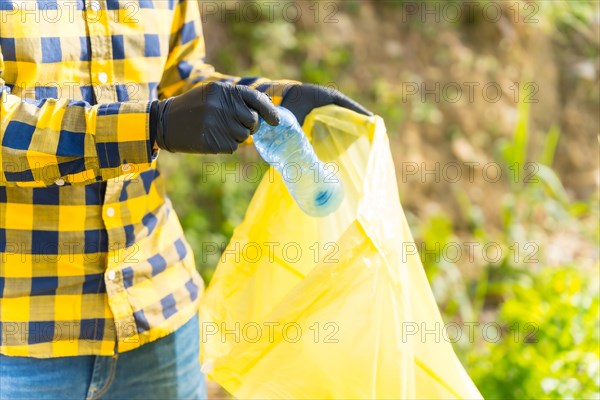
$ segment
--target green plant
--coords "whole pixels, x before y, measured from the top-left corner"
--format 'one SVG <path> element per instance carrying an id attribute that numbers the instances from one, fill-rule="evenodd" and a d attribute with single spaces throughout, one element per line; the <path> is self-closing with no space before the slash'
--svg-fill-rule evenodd
<path id="1" fill-rule="evenodd" d="M 589 280 L 585 274 L 573 267 L 554 268 L 546 267 L 538 273 L 525 275 L 511 290 L 498 312 L 497 322 L 502 328 L 501 340 L 483 338 L 476 350 L 469 353 L 466 358 L 467 368 L 486 399 L 533 398 L 563 398 L 600 399 L 600 356 L 598 344 L 600 340 L 598 320 L 599 302 L 597 283 Z"/>
<path id="2" fill-rule="evenodd" d="M 557 127 L 550 128 L 540 153 L 534 156 L 528 151 L 529 131 L 529 104 L 521 102 L 518 107 L 518 118 L 512 138 L 498 140 L 496 156 L 503 168 L 506 190 L 503 200 L 501 231 L 489 230 L 480 210 L 460 188 L 452 191 L 461 211 L 462 219 L 468 222 L 468 237 L 459 237 L 449 215 L 441 211 L 416 224 L 417 239 L 422 245 L 422 260 L 445 321 L 492 321 L 501 328 L 501 340 L 494 340 L 481 335 L 472 342 L 457 342 L 456 350 L 485 398 L 599 398 L 600 362 L 598 324 L 598 285 L 586 277 L 598 274 L 598 263 L 590 270 L 568 263 L 545 267 L 546 242 L 562 226 L 577 226 L 584 240 L 597 241 L 597 232 L 583 233 L 587 215 L 598 215 L 598 206 L 591 202 L 574 202 L 569 199 L 558 176 L 551 168 L 560 133 Z M 443 256 L 447 244 L 463 240 L 484 244 L 493 242 L 503 250 L 500 260 L 478 264 L 479 274 L 472 276 L 466 275 L 463 267 Z M 526 254 L 514 252 L 529 249 Z M 522 173 L 531 172 L 526 179 Z"/>

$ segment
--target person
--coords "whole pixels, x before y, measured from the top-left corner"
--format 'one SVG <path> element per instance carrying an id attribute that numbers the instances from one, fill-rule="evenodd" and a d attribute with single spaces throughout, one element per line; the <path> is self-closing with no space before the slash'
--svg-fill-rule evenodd
<path id="1" fill-rule="evenodd" d="M 197 310 L 203 287 L 192 253 L 167 195 L 156 161 L 161 150 L 201 154 L 233 152 L 258 128 L 260 117 L 273 126 L 279 122 L 274 104 L 289 108 L 301 123 L 312 108 L 334 103 L 369 115 L 366 109 L 337 91 L 293 81 L 275 81 L 254 77 L 242 78 L 221 74 L 206 62 L 199 6 L 197 0 L 36 0 L 0 0 L 0 151 L 0 399 L 201 398 L 206 395 L 198 358 L 199 342 Z"/>

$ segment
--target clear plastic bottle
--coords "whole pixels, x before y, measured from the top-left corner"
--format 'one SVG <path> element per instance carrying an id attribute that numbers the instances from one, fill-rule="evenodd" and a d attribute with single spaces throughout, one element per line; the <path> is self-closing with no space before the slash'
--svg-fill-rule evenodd
<path id="1" fill-rule="evenodd" d="M 277 107 L 280 117 L 280 124 L 274 127 L 261 120 L 260 128 L 253 135 L 253 140 L 258 151 L 262 158 L 276 169 L 283 177 L 286 187 L 299 206 L 306 214 L 316 217 L 323 217 L 335 211 L 343 201 L 344 195 L 343 185 L 339 177 L 335 174 L 321 161 L 317 157 L 305 134 L 292 113 L 284 107 Z"/>

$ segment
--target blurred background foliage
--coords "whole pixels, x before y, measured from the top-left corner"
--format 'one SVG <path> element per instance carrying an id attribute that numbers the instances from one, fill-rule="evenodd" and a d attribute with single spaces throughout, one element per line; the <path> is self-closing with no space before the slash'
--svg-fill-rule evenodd
<path id="1" fill-rule="evenodd" d="M 428 276 L 445 321 L 500 327 L 499 334 L 463 336 L 453 346 L 485 398 L 600 398 L 599 277 L 599 82 L 600 16 L 597 1 L 479 1 L 466 3 L 454 1 L 279 1 L 269 15 L 266 2 L 215 2 L 218 11 L 204 17 L 208 59 L 219 71 L 238 75 L 293 79 L 335 86 L 386 119 L 402 201 Z M 218 248 L 222 250 L 240 220 L 266 166 L 249 145 L 230 157 L 212 156 L 201 157 L 161 155 L 161 166 L 168 177 L 169 192 L 193 247 L 200 272 L 208 282 L 220 257 Z M 500 98 L 493 90 L 484 92 L 485 84 L 501 88 Z M 448 4 L 459 6 L 464 11 L 458 18 Z M 461 179 L 455 179 L 456 171 L 444 167 L 460 165 Z M 260 16 L 247 3 L 264 7 Z"/>

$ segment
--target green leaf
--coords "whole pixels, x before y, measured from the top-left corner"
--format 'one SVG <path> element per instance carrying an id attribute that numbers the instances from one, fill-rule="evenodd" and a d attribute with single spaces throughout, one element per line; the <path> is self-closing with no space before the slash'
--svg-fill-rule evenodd
<path id="1" fill-rule="evenodd" d="M 559 178 L 556 174 L 551 168 L 546 165 L 541 164 L 537 164 L 538 168 L 536 175 L 547 190 L 551 193 L 553 197 L 560 201 L 564 204 L 568 203 L 568 197 L 566 192 Z"/>
<path id="2" fill-rule="evenodd" d="M 518 110 L 518 117 L 514 133 L 512 148 L 512 161 L 520 166 L 524 165 L 527 153 L 528 133 L 529 109 L 529 103 L 524 100 L 528 98 L 527 93 L 519 99 Z M 527 88 L 527 85 L 523 86 Z"/>
<path id="3" fill-rule="evenodd" d="M 539 162 L 544 165 L 551 166 L 553 161 L 557 144 L 560 136 L 560 132 L 559 128 L 554 124 L 550 129 L 547 135 L 542 153 Z"/>

